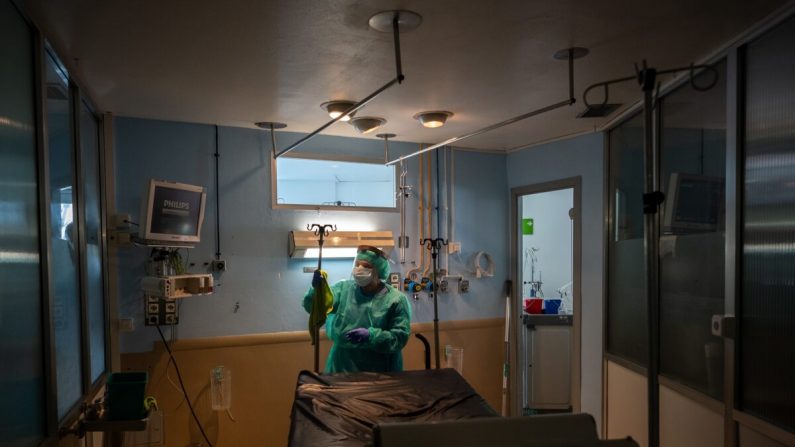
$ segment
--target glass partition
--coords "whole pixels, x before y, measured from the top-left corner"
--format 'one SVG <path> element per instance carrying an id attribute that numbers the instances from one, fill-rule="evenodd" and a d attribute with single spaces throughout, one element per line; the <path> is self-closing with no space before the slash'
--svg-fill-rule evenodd
<path id="1" fill-rule="evenodd" d="M 51 256 L 52 316 L 55 337 L 58 419 L 63 419 L 74 405 L 78 403 L 83 393 L 82 347 L 81 340 L 81 312 L 76 211 L 75 166 L 72 126 L 72 105 L 68 77 L 53 57 L 47 53 L 45 65 L 47 137 L 49 156 Z"/>
<path id="2" fill-rule="evenodd" d="M 645 283 L 642 197 L 643 193 L 643 120 L 639 114 L 609 132 L 609 197 L 610 217 L 609 240 L 607 245 L 608 255 L 607 352 L 642 365 L 647 362 L 647 303 Z"/>
<path id="3" fill-rule="evenodd" d="M 664 97 L 661 110 L 660 167 L 660 186 L 666 197 L 661 216 L 660 263 L 660 373 L 718 399 L 722 399 L 723 383 L 723 340 L 711 334 L 711 316 L 724 313 L 726 128 L 726 64 L 717 64 L 718 82 L 708 91 L 697 91 L 689 82 Z M 695 79 L 696 85 L 707 85 L 715 79 L 713 72 L 704 72 Z"/>
<path id="4" fill-rule="evenodd" d="M 0 446 L 37 447 L 45 437 L 45 414 L 42 316 L 38 192 L 37 155 L 35 131 L 33 54 L 33 45 L 31 29 L 9 1 L 0 1 L 0 117 L 0 352 L 3 362 L 0 372 L 0 392 L 5 408 L 0 419 Z"/>
<path id="5" fill-rule="evenodd" d="M 80 118 L 80 144 L 85 216 L 86 272 L 86 284 L 89 343 L 90 377 L 90 383 L 96 382 L 106 370 L 105 348 L 105 313 L 102 238 L 102 222 L 99 146 L 99 121 L 86 103 L 81 101 Z"/>
<path id="6" fill-rule="evenodd" d="M 795 18 L 791 18 L 764 36 L 748 45 L 747 51 L 745 107 L 744 212 L 742 264 L 742 290 L 740 306 L 739 408 L 791 432 L 795 432 L 795 314 L 795 49 Z"/>

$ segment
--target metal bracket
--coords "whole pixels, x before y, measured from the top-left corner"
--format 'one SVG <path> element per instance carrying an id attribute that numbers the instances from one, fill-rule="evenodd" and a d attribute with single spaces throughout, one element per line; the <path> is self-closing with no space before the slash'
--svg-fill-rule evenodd
<path id="1" fill-rule="evenodd" d="M 655 192 L 643 194 L 643 210 L 644 214 L 656 214 L 658 211 L 659 205 L 663 203 L 665 199 L 665 194 L 660 191 L 653 191 Z"/>

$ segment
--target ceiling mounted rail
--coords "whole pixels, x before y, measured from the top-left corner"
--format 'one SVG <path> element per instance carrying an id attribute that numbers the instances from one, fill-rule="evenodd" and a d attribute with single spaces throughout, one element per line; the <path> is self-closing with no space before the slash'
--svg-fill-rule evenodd
<path id="1" fill-rule="evenodd" d="M 398 10 L 379 12 L 370 18 L 369 24 L 373 29 L 383 32 L 392 32 L 394 49 L 396 76 L 391 80 L 363 99 L 352 106 L 339 116 L 331 120 L 312 132 L 308 134 L 281 151 L 276 151 L 275 137 L 272 141 L 272 150 L 273 158 L 277 158 L 295 149 L 341 119 L 358 111 L 382 93 L 396 84 L 400 84 L 405 78 L 402 69 L 402 65 L 400 45 L 400 32 L 410 30 L 419 26 L 422 20 L 421 16 L 411 11 Z"/>
<path id="2" fill-rule="evenodd" d="M 559 108 L 572 105 L 576 102 L 574 94 L 574 60 L 583 57 L 589 53 L 588 49 L 577 47 L 573 47 L 558 51 L 554 54 L 554 58 L 560 60 L 568 60 L 569 88 L 569 99 L 543 107 L 532 111 L 482 128 L 469 133 L 448 139 L 439 143 L 432 145 L 412 153 L 387 162 L 387 166 L 392 165 L 420 154 L 446 146 L 450 145 L 456 142 L 494 130 Z"/>

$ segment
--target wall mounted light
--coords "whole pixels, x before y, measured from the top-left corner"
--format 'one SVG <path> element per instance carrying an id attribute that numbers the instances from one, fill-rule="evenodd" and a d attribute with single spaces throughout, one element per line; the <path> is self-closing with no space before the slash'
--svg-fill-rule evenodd
<path id="1" fill-rule="evenodd" d="M 324 241 L 323 258 L 355 258 L 359 245 L 369 245 L 379 249 L 388 255 L 395 246 L 392 231 L 338 231 L 330 234 Z M 293 258 L 317 258 L 319 254 L 318 237 L 311 231 L 290 231 L 288 238 L 288 255 Z"/>
<path id="2" fill-rule="evenodd" d="M 324 109 L 332 119 L 335 119 L 356 105 L 357 103 L 353 101 L 343 100 L 331 100 L 333 101 L 328 101 L 321 104 L 320 107 Z M 353 112 L 341 118 L 340 121 L 348 122 L 357 112 Z"/>
<path id="3" fill-rule="evenodd" d="M 354 126 L 356 130 L 363 134 L 367 134 L 376 130 L 382 126 L 386 123 L 386 119 L 378 117 L 365 116 L 367 117 L 358 117 L 350 119 L 350 124 Z"/>
<path id="4" fill-rule="evenodd" d="M 428 111 L 424 112 L 421 112 L 413 116 L 413 118 L 418 120 L 424 127 L 429 128 L 437 128 L 443 126 L 446 122 L 446 120 L 454 115 L 452 112 L 446 111 Z"/>

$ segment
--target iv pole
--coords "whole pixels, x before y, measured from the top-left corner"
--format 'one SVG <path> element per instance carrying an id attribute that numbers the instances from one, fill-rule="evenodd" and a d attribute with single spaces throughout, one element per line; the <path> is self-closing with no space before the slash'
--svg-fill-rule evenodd
<path id="1" fill-rule="evenodd" d="M 322 266 L 322 253 L 325 237 L 329 236 L 331 231 L 336 231 L 337 229 L 336 225 L 324 224 L 312 224 L 307 226 L 307 231 L 313 231 L 315 236 L 319 237 L 318 242 L 319 246 L 318 265 L 317 270 L 320 271 Z M 316 321 L 312 328 L 312 337 L 314 341 L 314 371 L 319 374 L 319 351 L 320 341 L 319 336 L 320 326 L 325 322 Z M 318 311 L 316 306 L 320 304 L 317 298 L 323 288 L 314 289 L 313 306 L 313 311 Z"/>
<path id="2" fill-rule="evenodd" d="M 443 245 L 448 245 L 448 241 L 441 238 L 429 239 L 431 238 L 426 238 L 421 241 L 421 245 L 430 250 L 433 261 L 433 280 L 432 284 L 434 307 L 434 340 L 435 368 L 440 369 L 439 329 L 438 324 L 438 291 L 439 293 L 438 284 L 438 257 L 439 251 Z"/>

